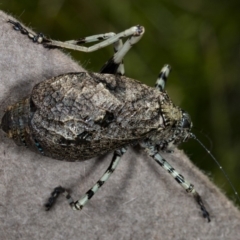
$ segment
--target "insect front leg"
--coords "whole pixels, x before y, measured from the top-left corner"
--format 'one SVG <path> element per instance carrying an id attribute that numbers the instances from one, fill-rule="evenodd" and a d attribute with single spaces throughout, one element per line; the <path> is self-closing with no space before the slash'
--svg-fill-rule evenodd
<path id="1" fill-rule="evenodd" d="M 184 177 L 175 170 L 158 152 L 153 152 L 149 151 L 150 156 L 162 167 L 170 173 L 173 178 L 189 193 L 191 193 L 200 207 L 204 218 L 207 218 L 208 222 L 210 222 L 210 216 L 204 205 L 200 195 L 198 193 L 194 188 L 194 186 L 190 183 L 184 179 Z"/>
<path id="2" fill-rule="evenodd" d="M 83 197 L 76 201 L 73 199 L 66 189 L 60 186 L 54 189 L 55 190 L 51 193 L 51 197 L 49 198 L 47 203 L 45 204 L 46 210 L 48 210 L 52 207 L 56 200 L 59 195 L 62 194 L 65 196 L 70 206 L 73 210 L 81 210 L 85 205 L 94 195 L 98 190 L 109 178 L 116 168 L 117 167 L 122 155 L 126 152 L 126 148 L 122 148 L 114 151 L 114 154 L 111 162 L 105 173 L 103 175 L 91 189 L 89 189 Z"/>

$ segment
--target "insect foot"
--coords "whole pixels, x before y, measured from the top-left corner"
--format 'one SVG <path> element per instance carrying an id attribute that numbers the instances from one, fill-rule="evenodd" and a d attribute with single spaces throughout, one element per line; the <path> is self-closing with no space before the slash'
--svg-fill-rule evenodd
<path id="1" fill-rule="evenodd" d="M 112 44 L 114 48 L 114 54 L 104 65 L 99 73 L 87 72 L 66 73 L 43 81 L 34 86 L 31 94 L 20 101 L 8 107 L 2 119 L 1 128 L 17 145 L 26 147 L 44 156 L 64 161 L 78 162 L 108 153 L 113 152 L 112 160 L 106 171 L 93 187 L 79 200 L 74 201 L 68 192 L 62 187 L 55 188 L 45 206 L 47 211 L 51 208 L 60 194 L 64 195 L 72 209 L 80 211 L 109 178 L 117 167 L 128 146 L 138 144 L 146 149 L 151 158 L 170 174 L 184 189 L 193 196 L 200 208 L 204 217 L 210 221 L 210 217 L 200 196 L 191 184 L 168 163 L 161 155 L 161 151 L 169 151 L 175 146 L 191 138 L 192 123 L 189 114 L 173 103 L 165 90 L 166 81 L 171 69 L 169 65 L 165 65 L 158 76 L 155 89 L 125 76 L 123 60 L 129 50 L 140 40 L 144 33 L 144 27 L 137 25 L 117 34 L 113 33 L 106 33 L 64 42 L 49 40 L 43 37 L 36 36 L 25 29 L 19 23 L 9 20 L 14 29 L 34 40 L 47 46 L 54 46 L 88 52 L 94 51 Z M 101 41 L 90 47 L 79 46 L 79 42 L 84 43 Z M 127 39 L 123 44 L 122 39 L 126 37 Z"/>

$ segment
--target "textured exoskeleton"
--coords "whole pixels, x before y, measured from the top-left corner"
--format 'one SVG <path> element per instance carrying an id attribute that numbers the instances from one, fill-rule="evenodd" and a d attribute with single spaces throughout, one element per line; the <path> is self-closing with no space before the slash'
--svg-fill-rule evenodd
<path id="1" fill-rule="evenodd" d="M 189 119 L 184 117 L 185 112 L 175 106 L 169 98 L 166 92 L 162 92 L 127 77 L 109 74 L 89 73 L 84 72 L 80 73 L 69 73 L 41 82 L 34 87 L 30 96 L 14 105 L 9 107 L 4 116 L 2 122 L 2 129 L 19 145 L 23 145 L 46 156 L 61 160 L 76 161 L 85 160 L 125 146 L 131 144 L 135 144 L 143 141 L 144 144 L 150 141 L 154 145 L 158 144 L 160 148 L 164 148 L 172 139 L 174 143 L 183 141 L 188 136 L 190 129 L 190 124 Z"/>

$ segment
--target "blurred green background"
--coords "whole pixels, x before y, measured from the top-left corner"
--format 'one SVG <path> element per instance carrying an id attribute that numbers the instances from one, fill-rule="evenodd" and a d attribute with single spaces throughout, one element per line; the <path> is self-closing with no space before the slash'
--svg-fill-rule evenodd
<path id="1" fill-rule="evenodd" d="M 195 127 L 194 132 L 198 137 L 212 152 L 228 174 L 233 184 L 240 194 L 240 144 L 239 127 L 240 113 L 239 109 L 240 97 L 240 2 L 232 0 L 224 1 L 214 0 L 210 1 L 202 0 L 189 1 L 183 0 L 140 0 L 136 1 L 116 0 L 89 1 L 73 0 L 37 0 L 33 1 L 27 0 L 2 0 L 1 9 L 12 15 L 37 32 L 42 32 L 48 37 L 58 40 L 68 40 L 105 32 L 119 32 L 137 24 L 145 26 L 146 32 L 142 39 L 130 52 L 125 59 L 126 75 L 144 82 L 150 86 L 154 86 L 157 76 L 163 64 L 168 63 L 172 66 L 173 70 L 167 85 L 167 90 L 175 103 L 190 113 Z M 213 161 L 202 147 L 196 142 L 192 140 L 181 146 L 196 165 L 209 175 L 212 180 L 233 200 L 234 195 L 226 179 Z M 108 47 L 90 54 L 71 52 L 72 56 L 90 71 L 98 71 L 108 58 L 113 54 L 112 47 Z"/>

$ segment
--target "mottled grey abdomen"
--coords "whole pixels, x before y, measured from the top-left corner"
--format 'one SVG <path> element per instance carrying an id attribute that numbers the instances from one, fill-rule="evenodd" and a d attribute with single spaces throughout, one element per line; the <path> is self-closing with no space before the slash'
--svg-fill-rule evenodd
<path id="1" fill-rule="evenodd" d="M 168 99 L 167 95 L 132 79 L 108 74 L 88 73 L 69 73 L 41 82 L 34 87 L 30 96 L 14 105 L 9 107 L 2 119 L 2 129 L 19 145 L 23 145 L 46 156 L 61 160 L 76 161 L 85 160 L 105 153 L 129 144 L 134 144 L 151 135 L 160 128 L 164 137 L 164 126 L 161 114 L 161 102 L 164 98 Z"/>

